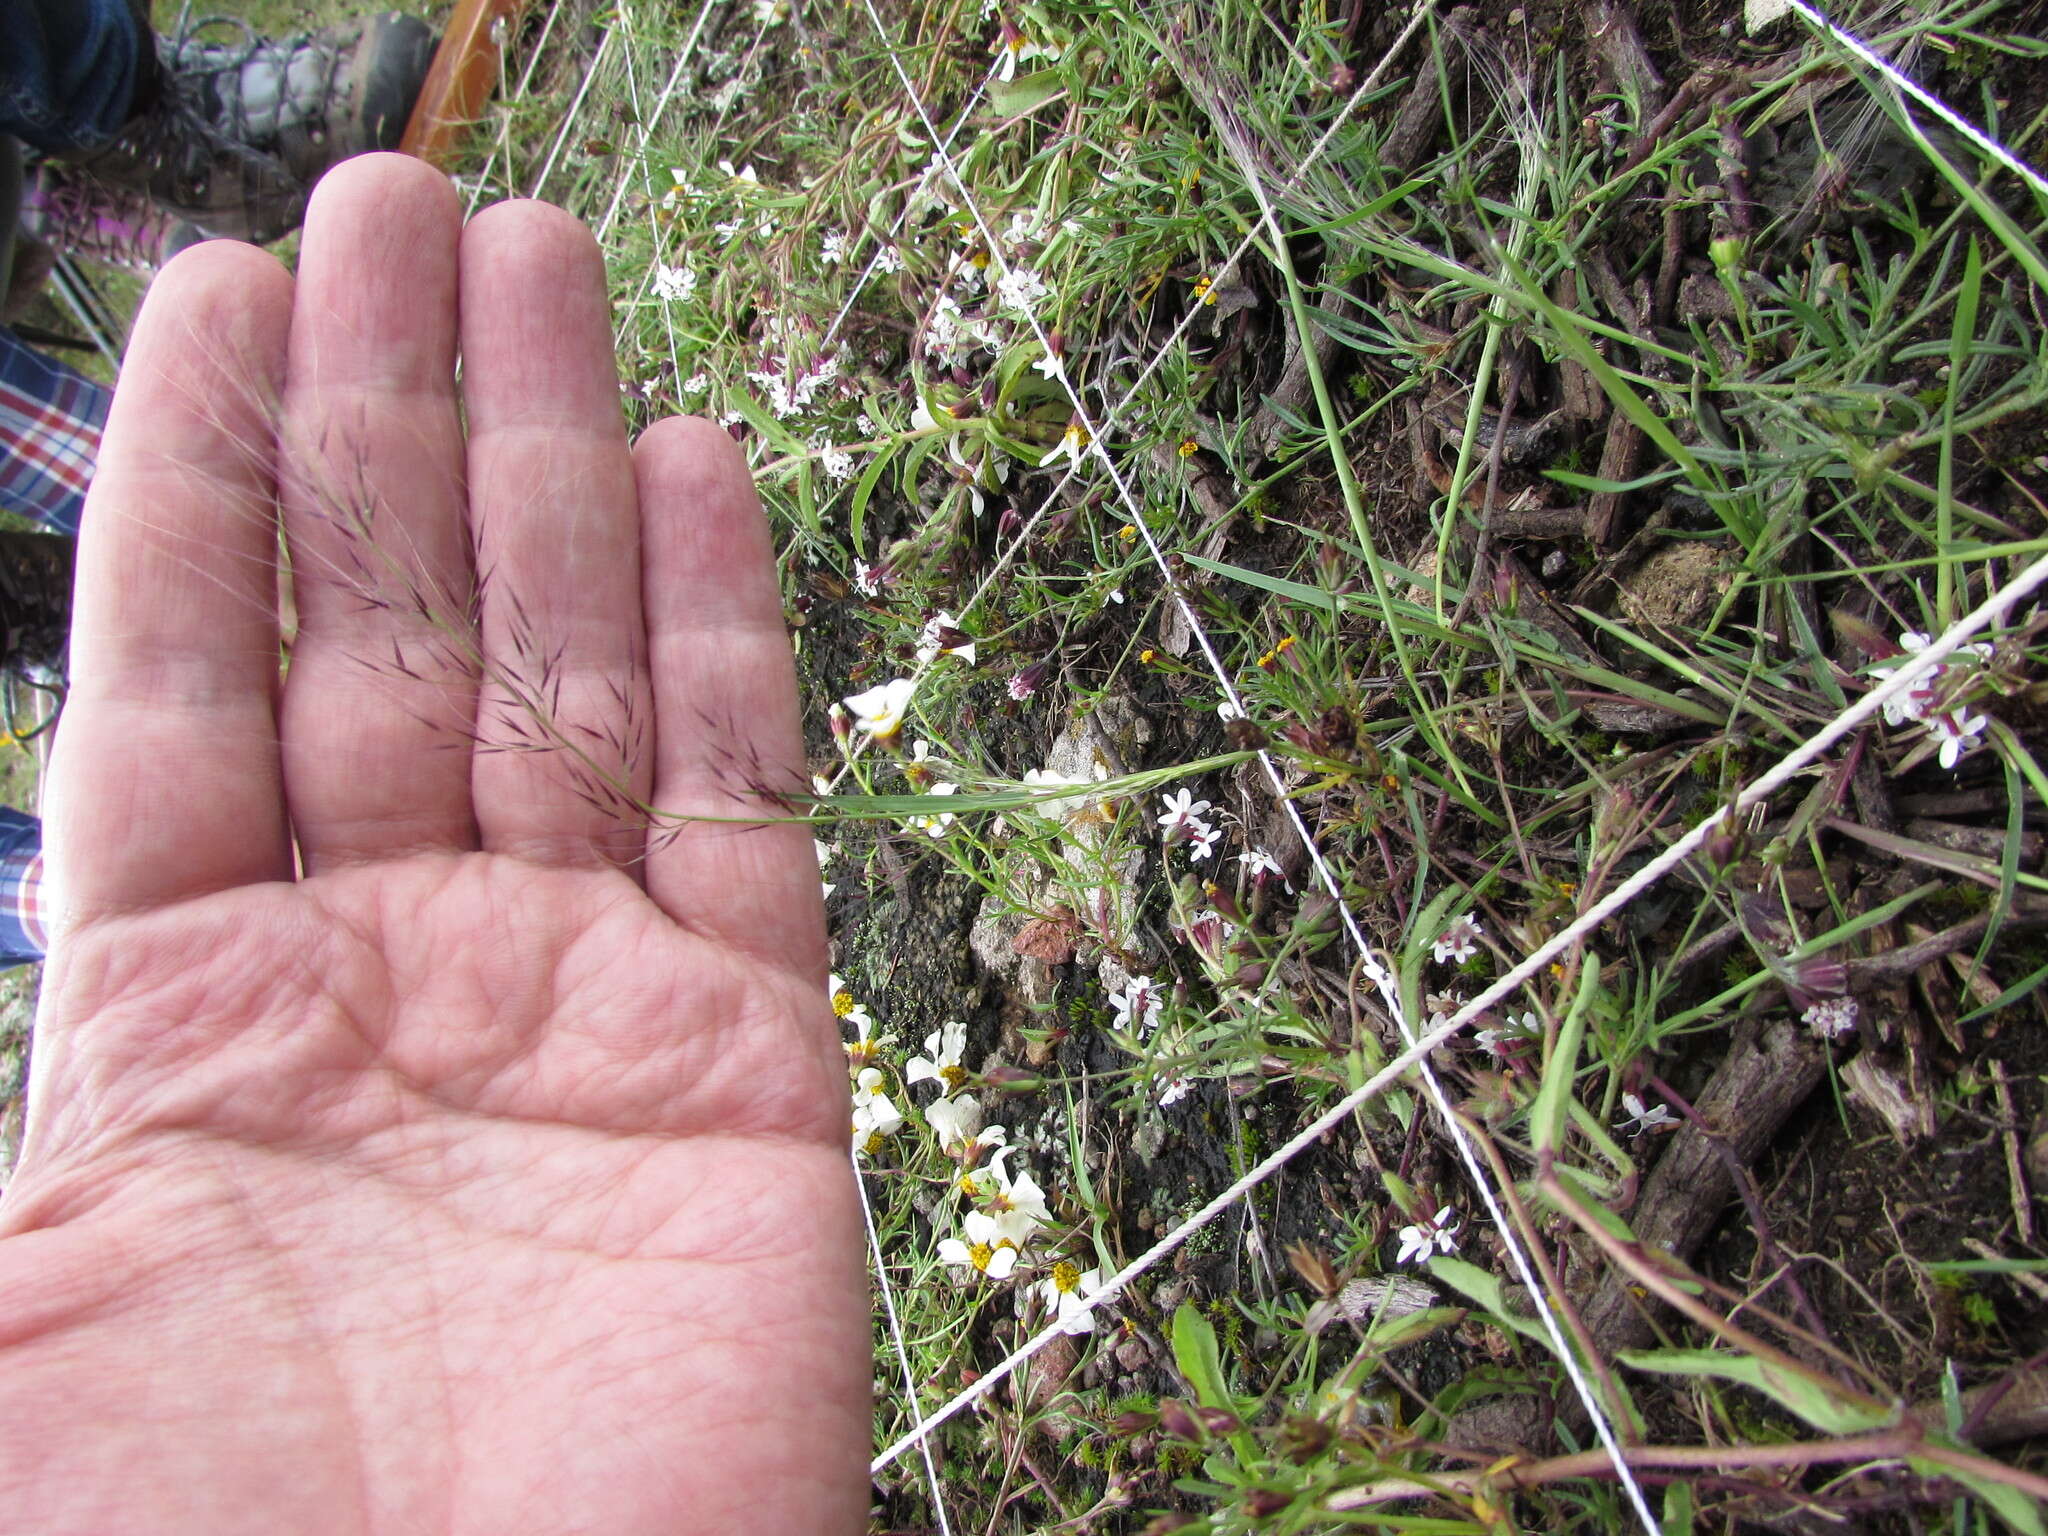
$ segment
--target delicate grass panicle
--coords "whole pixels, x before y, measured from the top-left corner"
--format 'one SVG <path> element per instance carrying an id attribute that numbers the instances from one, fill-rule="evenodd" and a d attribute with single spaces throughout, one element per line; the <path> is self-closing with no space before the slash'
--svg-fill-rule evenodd
<path id="1" fill-rule="evenodd" d="M 2027 1138 L 2042 1109 L 2041 579 L 2048 545 L 2048 271 L 2035 192 L 2009 166 L 2039 158 L 2041 38 L 1996 4 L 1837 15 L 1866 57 L 1809 18 L 1497 7 L 1283 11 L 1253 6 L 767 4 L 540 8 L 507 53 L 505 90 L 464 182 L 476 198 L 538 191 L 590 217 L 608 250 L 626 416 L 708 413 L 744 444 L 775 530 L 812 734 L 808 788 L 722 763 L 735 821 L 808 815 L 836 930 L 831 1002 L 849 1044 L 849 1145 L 865 1176 L 878 1296 L 878 1529 L 1693 1530 L 1810 1519 L 1880 1530 L 2038 1530 L 2040 1370 L 2039 1248 Z M 419 637 L 362 663 L 480 750 L 544 754 L 624 822 L 671 824 L 632 788 L 645 722 L 595 738 L 559 717 L 561 646 L 506 592 L 510 661 L 486 663 L 476 591 L 422 575 L 336 442 L 308 579 L 407 617 Z M 1946 125 L 1886 67 L 1984 133 Z"/>

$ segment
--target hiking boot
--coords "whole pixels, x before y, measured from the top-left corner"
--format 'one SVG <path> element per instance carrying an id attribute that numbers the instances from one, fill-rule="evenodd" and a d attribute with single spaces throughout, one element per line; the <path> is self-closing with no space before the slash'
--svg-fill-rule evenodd
<path id="1" fill-rule="evenodd" d="M 104 183 L 60 165 L 45 163 L 32 169 L 24 191 L 18 225 L 20 235 L 55 254 L 59 253 L 147 274 L 154 273 L 180 251 L 206 238 L 203 231 L 138 192 Z"/>
<path id="2" fill-rule="evenodd" d="M 435 51 L 436 34 L 419 18 L 386 13 L 363 22 L 281 40 L 260 39 L 240 21 L 200 21 L 156 43 L 156 68 L 138 89 L 136 114 L 112 143 L 97 150 L 66 155 L 65 161 L 106 185 L 142 195 L 206 233 L 266 243 L 300 224 L 312 185 L 332 164 L 355 154 L 397 147 Z"/>

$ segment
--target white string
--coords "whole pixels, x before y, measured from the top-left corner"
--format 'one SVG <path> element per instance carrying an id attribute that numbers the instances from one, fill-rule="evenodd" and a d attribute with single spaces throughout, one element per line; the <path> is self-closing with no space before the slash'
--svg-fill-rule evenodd
<path id="1" fill-rule="evenodd" d="M 1584 1406 L 1637 1517 L 1650 1536 L 1660 1536 L 1661 1527 L 1622 1452 L 1614 1428 L 1559 1322 L 1562 1298 L 1551 1295 L 1501 1208 L 1490 1176 L 1427 1058 L 1418 1061 L 1418 1073 L 1500 1237 L 1511 1264 L 1531 1296 L 1544 1298 L 1537 1312 L 1551 1345 Z M 1277 799 L 1306 849 L 1320 884 L 1334 901 L 1344 927 L 1405 1043 L 1414 1044 L 1415 1032 L 1401 999 L 1397 980 L 1379 960 L 1343 896 L 1342 886 L 1311 835 L 1296 799 L 1288 794 L 1280 771 L 1270 754 L 1262 749 L 1258 755 Z M 1260 220 L 1278 250 L 1286 240 L 1249 149 L 1229 124 L 1218 122 L 1219 130 L 1260 208 Z M 1202 649 L 1240 714 L 1243 707 L 1204 635 Z M 1146 541 L 1163 573 L 1172 581 L 1163 552 L 1145 529 Z M 1199 633 L 1200 625 L 1185 597 L 1175 593 L 1186 616 Z M 1183 58 L 1181 74 L 1189 78 L 1194 73 Z"/>
<path id="2" fill-rule="evenodd" d="M 2048 560 L 2042 561 L 1951 630 L 1940 644 L 1930 647 L 1905 668 L 1822 731 L 1739 797 L 1734 807 L 1722 810 L 1615 892 L 1476 999 L 1462 1008 L 1427 1040 L 1417 1041 L 1400 1003 L 1397 985 L 1375 956 L 1341 894 L 1341 889 L 1284 786 L 1269 754 L 1259 755 L 1315 866 L 1318 877 L 1335 900 L 1348 932 L 1409 1045 L 1402 1060 L 1416 1063 L 1524 1280 L 1534 1295 L 1543 1291 L 1494 1199 L 1491 1183 L 1480 1167 L 1472 1147 L 1443 1096 L 1441 1086 L 1425 1059 L 1427 1051 L 1538 971 L 1555 954 L 1665 872 L 1695 847 L 1732 811 L 1754 804 L 1855 726 L 1955 648 L 1981 623 L 2005 611 L 2048 573 Z M 1348 1104 L 1339 1106 L 1215 1201 L 1120 1274 L 1089 1303 L 1090 1309 L 1146 1268 L 1211 1217 L 1349 1111 Z M 1653 1533 L 1660 1529 L 1623 1459 L 1610 1427 L 1547 1308 L 1541 1312 L 1552 1342 L 1587 1407 L 1644 1527 Z M 1241 703 L 1204 629 L 1174 582 L 1162 551 L 1141 516 L 1132 519 L 1143 535 L 1228 699 L 1241 710 Z M 992 1386 L 986 1379 L 932 1416 L 878 1460 L 876 1466 L 886 1465 L 907 1444 Z M 1135 512 L 1135 502 L 1075 392 L 1068 388 L 1078 419 L 1090 430 L 1093 446 L 1126 503 Z M 1007 270 L 998 241 L 957 172 L 952 175 L 995 260 Z M 1022 1346 L 991 1375 L 1004 1375 L 1062 1329 L 1056 1323 Z M 1282 239 L 1263 185 L 1253 176 L 1251 186 L 1260 203 L 1263 222 L 1272 238 Z M 931 133 L 933 127 L 899 62 L 895 70 Z M 1041 343 L 1050 348 L 1033 315 L 1031 325 Z M 880 21 L 868 3 L 869 17 L 880 32 Z M 1362 1089 L 1354 1098 L 1359 1104 L 1372 1094 Z M 1374 1082 L 1392 1079 L 1384 1071 Z"/>
<path id="3" fill-rule="evenodd" d="M 901 1370 L 906 1404 L 914 1416 L 919 1390 L 911 1366 L 893 1289 L 887 1278 L 887 1267 L 864 1172 L 856 1156 L 853 1160 L 855 1183 L 860 1199 L 871 1256 L 874 1260 L 890 1334 Z M 941 1536 L 950 1536 L 947 1511 L 929 1435 L 920 1440 L 929 1494 Z"/>
<path id="4" fill-rule="evenodd" d="M 1740 817 L 1878 712 L 1886 702 L 1909 691 L 1976 633 L 2003 619 L 2020 600 L 2048 580 L 2048 556 L 2043 556 L 1891 673 L 1887 678 L 1721 807 L 1439 1025 L 1420 1036 L 1365 1083 L 1354 1089 L 1157 1243 L 1080 1301 L 1079 1313 L 1091 1313 L 1174 1250 L 1198 1229 L 1392 1084 L 1395 1080 L 1484 1012 L 1541 972 L 1550 962 L 1698 850 L 1722 823 Z M 880 1472 L 937 1425 L 978 1400 L 1064 1328 L 1064 1321 L 1055 1321 L 1028 1340 L 873 1459 L 871 1473 Z"/>
<path id="5" fill-rule="evenodd" d="M 607 29 L 589 65 L 584 72 L 577 91 L 549 153 L 528 195 L 537 198 L 551 173 L 557 158 L 577 124 L 596 75 L 617 34 L 614 29 Z"/>
<path id="6" fill-rule="evenodd" d="M 1879 72 L 1891 84 L 1974 144 L 1980 151 L 2022 179 L 2038 193 L 2048 197 L 2048 179 L 1919 84 L 1853 34 L 1834 23 L 1805 0 L 1785 0 L 1791 10 L 1864 63 Z"/>
<path id="7" fill-rule="evenodd" d="M 1418 1067 L 1427 1094 L 1458 1151 L 1519 1277 L 1532 1294 L 1546 1301 L 1537 1311 L 1553 1348 L 1581 1400 L 1645 1531 L 1657 1536 L 1661 1528 L 1624 1458 L 1608 1415 L 1557 1321 L 1559 1308 L 1499 1205 L 1491 1180 L 1432 1068 L 1423 1060 Z M 1088 434 L 1091 448 L 1109 477 L 1227 700 L 1241 718 L 1244 705 L 1205 627 L 1173 575 L 1164 550 L 1143 515 L 1141 504 L 1108 452 L 1102 432 L 1071 382 L 1060 374 L 1077 420 Z M 1342 885 L 1326 861 L 1270 753 L 1263 748 L 1256 753 L 1273 790 L 1307 852 L 1316 875 L 1334 903 L 1348 935 L 1403 1039 L 1412 1043 L 1415 1035 L 1394 977 L 1381 962 L 1345 900 Z M 1006 277 L 1011 269 L 995 231 L 947 156 L 947 169 L 997 266 Z M 892 50 L 890 60 L 929 137 L 937 142 L 937 131 L 907 72 Z M 1243 166 L 1272 239 L 1283 240 L 1255 167 Z M 1026 322 L 1049 356 L 1053 349 L 1036 313 L 1026 308 Z M 870 0 L 862 0 L 886 46 L 888 39 Z"/>
<path id="8" fill-rule="evenodd" d="M 1294 190 L 1375 86 L 1395 57 L 1428 17 L 1435 0 L 1417 0 L 1413 14 L 1372 70 L 1357 85 L 1331 123 L 1303 156 L 1294 174 L 1282 185 L 1284 190 Z M 1080 472 L 1078 460 L 1072 461 L 992 563 L 959 610 L 963 618 L 974 611 L 1022 551 L 1034 531 Z M 1165 362 L 1205 306 L 1199 301 L 1188 308 L 1120 399 L 1103 417 L 1102 430 L 1109 433 L 1136 402 L 1140 389 Z M 1248 232 L 1217 270 L 1218 279 L 1232 270 L 1254 243 L 1257 236 Z M 936 663 L 937 657 L 915 664 L 909 676 L 919 682 Z M 943 166 L 959 186 L 957 174 L 952 174 L 950 157 L 941 154 L 927 173 Z M 851 768 L 851 760 L 836 769 L 829 788 L 836 788 Z M 871 3 L 867 12 L 879 32 L 882 27 Z M 858 757 L 866 744 L 855 744 L 849 757 Z M 981 89 L 995 75 L 993 66 Z M 950 148 L 951 134 L 940 149 Z M 899 64 L 899 79 L 905 78 Z"/>
<path id="9" fill-rule="evenodd" d="M 648 115 L 640 107 L 636 93 L 635 114 L 640 123 L 637 157 L 641 161 L 643 184 L 651 198 L 653 190 L 646 158 L 652 136 L 659 124 L 690 60 L 709 14 L 712 0 L 705 0 L 657 100 L 653 113 Z M 596 239 L 602 245 L 620 208 L 628 184 L 628 178 L 620 177 L 611 201 L 596 231 Z"/>

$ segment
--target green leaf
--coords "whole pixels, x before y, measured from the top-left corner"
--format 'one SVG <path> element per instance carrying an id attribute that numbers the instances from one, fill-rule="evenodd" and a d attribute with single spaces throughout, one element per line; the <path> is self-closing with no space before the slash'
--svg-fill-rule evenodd
<path id="1" fill-rule="evenodd" d="M 1909 1465 L 1923 1476 L 1950 1478 L 1965 1485 L 1994 1510 L 2005 1523 L 2025 1536 L 2048 1536 L 2038 1503 L 2021 1490 L 2001 1481 L 1989 1472 L 1949 1462 L 1907 1457 Z M 1938 1443 L 1946 1441 L 1947 1436 L 1929 1436 Z"/>
<path id="2" fill-rule="evenodd" d="M 1216 1331 L 1193 1303 L 1184 1301 L 1175 1313 L 1171 1327 L 1171 1342 L 1178 1368 L 1204 1406 L 1221 1408 L 1237 1414 L 1242 1410 L 1231 1394 L 1222 1366 Z M 1257 1448 L 1248 1432 L 1240 1431 L 1228 1436 L 1241 1468 L 1251 1468 L 1259 1461 Z"/>
<path id="3" fill-rule="evenodd" d="M 1717 1377 L 1761 1392 L 1819 1431 L 1842 1436 L 1890 1426 L 1894 1421 L 1894 1411 L 1873 1401 L 1847 1395 L 1822 1378 L 1751 1356 L 1712 1350 L 1662 1349 L 1619 1353 L 1618 1360 L 1633 1368 L 1668 1374 Z"/>
<path id="4" fill-rule="evenodd" d="M 989 88 L 989 100 L 996 113 L 1005 117 L 1023 116 L 1035 111 L 1065 91 L 1064 80 L 1058 70 L 1041 70 L 1007 81 L 998 81 Z"/>
<path id="5" fill-rule="evenodd" d="M 1205 1406 L 1231 1408 L 1233 1404 L 1223 1372 L 1215 1330 L 1192 1301 L 1184 1301 L 1175 1313 L 1171 1328 L 1171 1342 L 1177 1366 L 1200 1400 Z"/>
<path id="6" fill-rule="evenodd" d="M 1582 965 L 1578 989 L 1557 1034 L 1555 1045 L 1544 1065 L 1542 1082 L 1530 1119 L 1531 1134 L 1537 1153 L 1555 1155 L 1562 1147 L 1587 1009 L 1598 992 L 1599 963 L 1590 953 Z"/>
<path id="7" fill-rule="evenodd" d="M 1551 1341 L 1541 1322 L 1532 1316 L 1512 1310 L 1506 1302 L 1499 1279 L 1487 1271 L 1464 1260 L 1443 1256 L 1430 1261 L 1429 1270 L 1432 1276 L 1468 1296 L 1487 1312 L 1491 1320 L 1509 1328 L 1538 1344 L 1547 1351 L 1551 1349 Z"/>

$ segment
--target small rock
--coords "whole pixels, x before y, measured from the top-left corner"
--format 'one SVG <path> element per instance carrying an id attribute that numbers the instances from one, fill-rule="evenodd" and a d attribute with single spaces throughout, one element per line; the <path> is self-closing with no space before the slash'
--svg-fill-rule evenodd
<path id="1" fill-rule="evenodd" d="M 1113 1352 L 1116 1363 L 1126 1371 L 1133 1372 L 1149 1367 L 1153 1360 L 1151 1348 L 1142 1336 L 1132 1335 L 1116 1346 Z"/>
<path id="2" fill-rule="evenodd" d="M 1057 1394 L 1065 1389 L 1079 1359 L 1078 1343 L 1072 1335 L 1055 1334 L 1031 1359 L 1024 1387 L 1025 1407 L 1043 1411 Z"/>
<path id="3" fill-rule="evenodd" d="M 1390 1274 L 1352 1281 L 1343 1287 L 1338 1297 L 1339 1306 L 1347 1319 L 1358 1326 L 1370 1326 L 1375 1320 L 1386 1321 L 1426 1310 L 1438 1304 L 1438 1294 L 1431 1286 L 1406 1275 Z"/>

